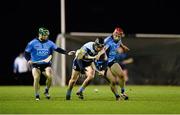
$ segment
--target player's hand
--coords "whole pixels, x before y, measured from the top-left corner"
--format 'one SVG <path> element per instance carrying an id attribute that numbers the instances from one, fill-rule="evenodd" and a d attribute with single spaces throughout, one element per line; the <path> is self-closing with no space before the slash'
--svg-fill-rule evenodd
<path id="1" fill-rule="evenodd" d="M 126 52 L 130 50 L 127 46 L 123 45 L 120 46 L 122 47 L 124 52 Z"/>
<path id="2" fill-rule="evenodd" d="M 32 65 L 33 63 L 30 59 L 28 62 L 29 65 Z"/>
<path id="3" fill-rule="evenodd" d="M 73 55 L 77 52 L 75 51 L 72 51 L 68 52 L 68 55 Z"/>
<path id="4" fill-rule="evenodd" d="M 117 52 L 120 53 L 124 53 L 124 51 L 122 47 L 118 47 L 120 48 L 117 48 Z"/>
<path id="5" fill-rule="evenodd" d="M 103 71 L 99 71 L 98 74 L 100 76 L 104 76 L 105 72 L 104 69 Z"/>
<path id="6" fill-rule="evenodd" d="M 130 50 L 128 47 L 124 47 L 124 51 L 126 52 Z"/>
<path id="7" fill-rule="evenodd" d="M 96 55 L 95 59 L 98 60 L 99 60 L 102 55 L 105 54 L 106 50 L 104 49 L 103 49 Z"/>

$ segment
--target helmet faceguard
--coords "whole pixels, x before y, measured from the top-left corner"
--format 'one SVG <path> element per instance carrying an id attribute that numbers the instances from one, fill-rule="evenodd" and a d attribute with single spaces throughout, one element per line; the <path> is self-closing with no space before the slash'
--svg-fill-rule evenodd
<path id="1" fill-rule="evenodd" d="M 96 38 L 95 42 L 95 46 L 99 48 L 103 48 L 104 46 L 104 39 L 102 38 Z"/>
<path id="2" fill-rule="evenodd" d="M 115 28 L 115 29 L 113 33 L 113 37 L 115 41 L 119 41 L 120 40 L 123 35 L 124 37 L 124 33 L 123 30 L 119 27 Z"/>

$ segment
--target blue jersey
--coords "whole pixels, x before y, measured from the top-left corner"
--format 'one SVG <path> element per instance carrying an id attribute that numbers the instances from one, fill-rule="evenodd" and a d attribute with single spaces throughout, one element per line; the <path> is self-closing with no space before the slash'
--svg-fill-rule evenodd
<path id="1" fill-rule="evenodd" d="M 128 58 L 128 57 L 127 53 L 120 53 L 120 54 L 116 56 L 116 59 L 117 61 L 120 65 L 122 69 L 125 69 L 126 68 L 126 64 L 122 63 L 124 60 Z"/>
<path id="2" fill-rule="evenodd" d="M 124 59 L 128 58 L 127 57 L 127 53 L 118 53 L 120 54 L 116 55 L 116 61 L 117 59 L 120 64 Z"/>
<path id="3" fill-rule="evenodd" d="M 100 71 L 105 70 L 107 69 L 108 65 L 108 61 L 106 57 L 108 55 L 104 54 L 100 56 L 99 60 L 95 60 L 94 62 L 96 69 Z"/>
<path id="4" fill-rule="evenodd" d="M 105 70 L 107 69 L 108 65 L 107 60 L 95 60 L 94 64 L 95 64 L 96 69 L 100 71 Z"/>
<path id="5" fill-rule="evenodd" d="M 50 40 L 42 41 L 41 41 L 37 38 L 34 39 L 28 43 L 28 44 L 25 50 L 26 52 L 30 53 L 32 62 L 39 61 L 40 61 L 47 58 L 48 56 L 52 54 L 54 50 L 56 50 L 58 48 L 56 44 Z M 45 62 L 41 62 L 40 64 L 46 64 Z"/>
<path id="6" fill-rule="evenodd" d="M 119 54 L 117 50 L 120 46 L 121 42 L 122 43 L 121 39 L 116 43 L 113 39 L 113 37 L 112 36 L 108 36 L 104 41 L 106 49 L 107 49 L 106 53 L 108 57 L 108 63 L 113 63 L 111 62 L 117 61 L 116 58 L 117 54 L 118 56 Z"/>

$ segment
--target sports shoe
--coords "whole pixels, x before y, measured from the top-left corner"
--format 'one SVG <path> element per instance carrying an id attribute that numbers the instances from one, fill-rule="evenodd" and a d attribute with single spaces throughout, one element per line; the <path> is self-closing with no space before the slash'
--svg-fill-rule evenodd
<path id="1" fill-rule="evenodd" d="M 40 100 L 40 96 L 38 95 L 36 95 L 36 99 L 34 100 L 39 101 Z"/>
<path id="2" fill-rule="evenodd" d="M 121 99 L 121 98 L 118 94 L 116 97 L 116 101 L 120 101 Z"/>
<path id="3" fill-rule="evenodd" d="M 48 92 L 44 92 L 45 97 L 48 99 L 50 99 L 50 96 Z"/>
<path id="4" fill-rule="evenodd" d="M 128 100 L 130 98 L 124 93 L 122 95 L 121 93 L 121 97 L 125 100 Z"/>
<path id="5" fill-rule="evenodd" d="M 46 88 L 44 94 L 47 99 L 50 99 L 50 97 L 49 93 L 47 89 Z"/>
<path id="6" fill-rule="evenodd" d="M 77 98 L 84 99 L 83 93 L 82 92 L 78 92 L 75 94 L 79 97 Z"/>

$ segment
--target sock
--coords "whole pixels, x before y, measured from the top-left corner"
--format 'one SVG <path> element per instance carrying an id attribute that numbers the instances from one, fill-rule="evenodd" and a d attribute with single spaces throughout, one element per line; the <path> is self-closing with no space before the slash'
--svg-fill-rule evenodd
<path id="1" fill-rule="evenodd" d="M 116 99 L 117 98 L 120 97 L 119 94 L 115 94 Z"/>
<path id="2" fill-rule="evenodd" d="M 46 85 L 45 92 L 48 93 L 49 89 Z"/>
<path id="3" fill-rule="evenodd" d="M 124 88 L 121 88 L 121 92 L 122 94 L 126 91 L 125 90 Z"/>
<path id="4" fill-rule="evenodd" d="M 71 93 L 71 90 L 67 90 L 66 96 L 67 95 L 69 95 L 70 97 Z"/>
<path id="5" fill-rule="evenodd" d="M 84 90 L 83 86 L 82 88 L 81 86 L 79 89 L 79 92 L 83 92 Z"/>

